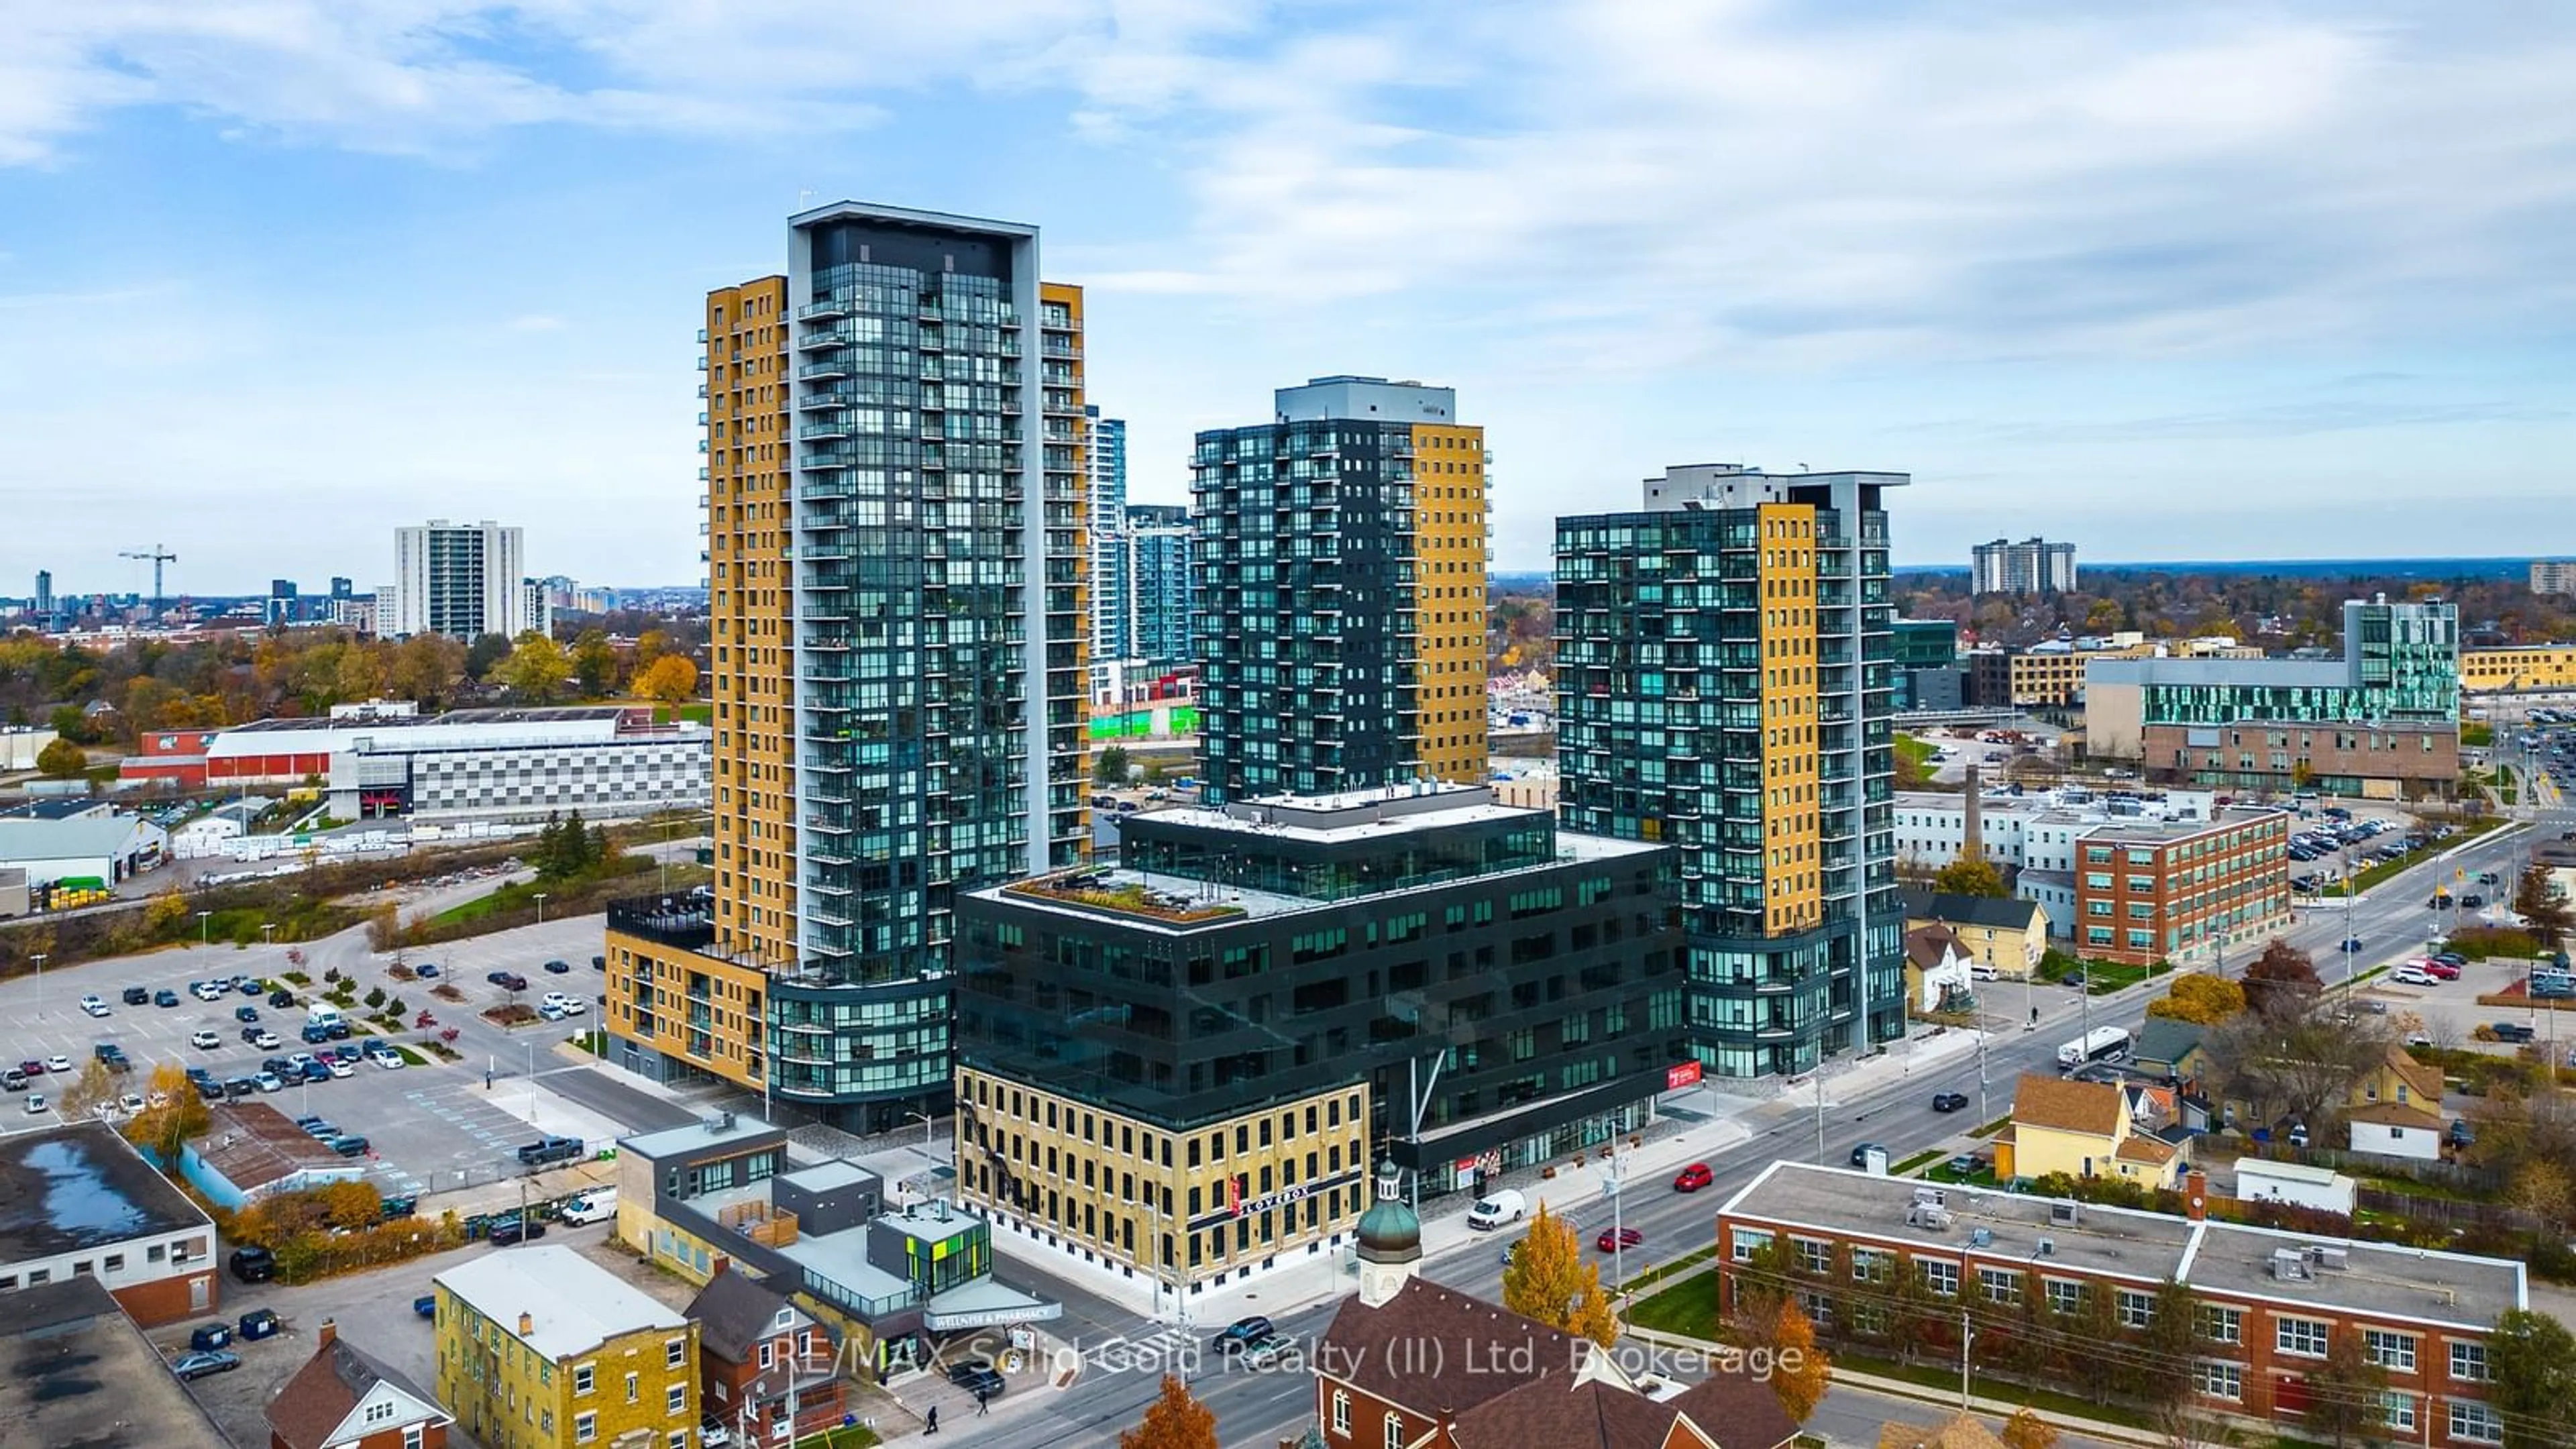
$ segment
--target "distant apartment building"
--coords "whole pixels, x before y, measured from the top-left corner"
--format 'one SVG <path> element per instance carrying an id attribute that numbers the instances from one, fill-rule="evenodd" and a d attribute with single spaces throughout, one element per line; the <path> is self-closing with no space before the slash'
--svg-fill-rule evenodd
<path id="1" fill-rule="evenodd" d="M 468 641 L 486 634 L 514 637 L 532 627 L 525 583 L 523 530 L 494 523 L 456 524 L 434 519 L 426 525 L 397 528 L 395 537 L 396 569 L 390 593 L 379 592 L 377 632 L 396 637 L 433 633 Z"/>
<path id="2" fill-rule="evenodd" d="M 2141 658 L 2091 661 L 2086 668 L 2086 744 L 2095 758 L 2138 761 L 2150 780 L 2238 790 L 2317 789 L 2328 793 L 2386 798 L 2447 796 L 2459 774 L 2458 719 L 2462 668 L 2456 605 L 2435 601 L 2393 603 L 2383 598 L 2345 603 L 2341 659 Z"/>
<path id="3" fill-rule="evenodd" d="M 1374 377 L 1332 376 L 1276 390 L 1271 422 L 1198 433 L 1192 463 L 1198 543 L 1195 639 L 1203 679 L 1205 799 L 1213 804 L 1277 794 L 1325 794 L 1423 778 L 1473 783 L 1486 774 L 1486 662 L 1487 490 L 1483 429 L 1460 422 L 1454 389 Z"/>
<path id="4" fill-rule="evenodd" d="M 1159 678 L 1191 664 L 1195 658 L 1192 635 L 1196 590 L 1193 568 L 1196 551 L 1195 530 L 1185 506 L 1129 504 L 1126 512 L 1125 535 L 1132 620 L 1133 651 L 1148 677 Z"/>
<path id="5" fill-rule="evenodd" d="M 1126 534 L 1128 476 L 1125 421 L 1103 417 L 1095 404 L 1083 409 L 1087 437 L 1086 516 L 1090 524 L 1089 657 L 1093 673 L 1093 699 L 1101 698 L 1101 671 L 1113 662 L 1132 660 L 1136 653 L 1132 560 Z"/>
<path id="6" fill-rule="evenodd" d="M 2041 596 L 2072 592 L 2078 584 L 2074 545 L 2035 537 L 2016 543 L 2000 538 L 1972 548 L 1972 587 L 1973 593 Z"/>
<path id="7" fill-rule="evenodd" d="M 1658 1094 L 1700 1077 L 1688 1054 L 1668 849 L 1562 831 L 1549 813 L 1502 807 L 1481 787 L 1430 784 L 1324 797 L 1286 797 L 1120 817 L 1120 869 L 1079 871 L 976 892 L 962 900 L 957 1082 L 960 1188 L 969 1206 L 1044 1242 L 1166 1281 L 1220 1284 L 1342 1244 L 1365 1205 L 1373 1154 L 1410 1171 L 1425 1194 L 1473 1190 L 1489 1176 L 1542 1165 L 1638 1127 Z"/>
<path id="8" fill-rule="evenodd" d="M 1084 775 L 1090 562 L 1081 289 L 1043 281 L 1036 226 L 840 201 L 788 219 L 785 272 L 706 294 L 704 317 L 716 880 L 704 898 L 630 903 L 609 912 L 607 1006 L 612 1058 L 667 1080 L 724 1080 L 851 1131 L 883 1131 L 947 1105 L 951 901 L 974 887 L 1074 863 L 1090 836 Z"/>
<path id="9" fill-rule="evenodd" d="M 2576 690 L 2576 644 L 2546 644 L 2462 650 L 2460 657 L 2460 682 L 2464 691 L 2477 693 Z"/>
<path id="10" fill-rule="evenodd" d="M 1889 602 L 1886 494 L 1910 481 L 1899 472 L 1773 474 L 1725 464 L 1678 466 L 1645 481 L 1643 510 L 1559 518 L 1555 550 L 1559 815 L 1569 830 L 1676 847 L 1689 952 L 1691 1050 L 1709 1070 L 1732 1077 L 1810 1072 L 1826 1055 L 1863 1052 L 1905 1033 L 1901 907 L 1897 904 L 1890 829 L 1892 608 Z"/>
<path id="11" fill-rule="evenodd" d="M 1963 707 L 1962 674 L 1959 664 L 1958 624 L 1948 619 L 1912 620 L 1899 618 L 1892 621 L 1892 707 L 1897 713 L 1956 710 Z"/>
<path id="12" fill-rule="evenodd" d="M 38 570 L 35 579 L 35 589 L 32 599 L 33 612 L 41 616 L 50 616 L 54 611 L 55 604 L 52 573 L 48 570 Z"/>
<path id="13" fill-rule="evenodd" d="M 2504 1440 L 2504 1419 L 2494 1404 L 2487 1340 L 2502 1312 L 2531 1307 L 2523 1264 L 2515 1261 L 2245 1226 L 2202 1216 L 2206 1185 L 2189 1178 L 2183 1216 L 1923 1182 L 1778 1160 L 1718 1209 L 1719 1311 L 1732 1312 L 1748 1288 L 1789 1291 L 1829 1338 L 1892 1346 L 1906 1339 L 1905 1302 L 1929 1300 L 1928 1316 L 1983 1332 L 2023 1333 L 2037 1320 L 2060 1326 L 2047 1336 L 2071 1343 L 2106 1308 L 2111 1341 L 2081 1345 L 2077 1357 L 2141 1352 L 2168 1282 L 2191 1291 L 2195 1314 L 2189 1385 L 2199 1409 L 2267 1420 L 2310 1440 L 2325 1431 L 2299 1427 L 2316 1401 L 2328 1356 L 2347 1343 L 2386 1374 L 2369 1439 L 2443 1449 L 2488 1449 Z"/>
<path id="14" fill-rule="evenodd" d="M 2544 595 L 2565 595 L 2576 594 L 2576 560 L 2532 561 L 2529 570 L 2529 588 L 2532 593 Z"/>

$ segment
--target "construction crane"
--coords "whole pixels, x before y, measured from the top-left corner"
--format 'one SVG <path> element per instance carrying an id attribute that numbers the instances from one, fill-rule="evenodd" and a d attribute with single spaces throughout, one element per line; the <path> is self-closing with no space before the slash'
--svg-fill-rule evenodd
<path id="1" fill-rule="evenodd" d="M 154 582 L 152 602 L 152 615 L 157 622 L 164 613 L 163 574 L 165 562 L 176 560 L 178 556 L 157 543 L 145 551 L 122 551 L 119 556 L 123 558 L 150 561 L 154 569 Z"/>

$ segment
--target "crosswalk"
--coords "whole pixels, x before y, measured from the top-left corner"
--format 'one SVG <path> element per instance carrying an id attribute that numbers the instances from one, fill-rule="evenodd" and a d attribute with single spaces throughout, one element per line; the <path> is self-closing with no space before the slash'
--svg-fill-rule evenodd
<path id="1" fill-rule="evenodd" d="M 1146 1335 L 1115 1334 L 1099 1340 L 1074 1344 L 1084 1368 L 1144 1372 L 1154 1372 L 1194 1366 L 1206 1351 L 1202 1335 L 1177 1327 L 1166 1327 Z"/>

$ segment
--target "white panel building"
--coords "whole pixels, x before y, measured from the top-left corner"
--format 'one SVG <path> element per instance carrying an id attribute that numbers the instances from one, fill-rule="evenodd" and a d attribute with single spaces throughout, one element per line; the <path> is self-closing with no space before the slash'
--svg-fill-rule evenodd
<path id="1" fill-rule="evenodd" d="M 487 521 L 469 525 L 434 519 L 425 526 L 407 526 L 396 529 L 396 567 L 390 604 L 381 590 L 377 600 L 377 633 L 397 637 L 437 632 L 468 641 L 488 632 L 513 637 L 533 626 L 529 616 L 524 564 L 523 530 Z"/>

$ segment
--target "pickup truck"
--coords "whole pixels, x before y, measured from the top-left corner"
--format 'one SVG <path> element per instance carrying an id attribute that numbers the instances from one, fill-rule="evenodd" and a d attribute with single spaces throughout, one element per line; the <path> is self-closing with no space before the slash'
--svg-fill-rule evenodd
<path id="1" fill-rule="evenodd" d="M 2512 1043 L 2528 1043 L 2535 1039 L 2534 1029 L 2527 1024 L 2503 1021 L 2492 1023 L 2490 1030 L 2497 1041 Z"/>
<path id="2" fill-rule="evenodd" d="M 584 1154 L 585 1149 L 581 1138 L 547 1136 L 536 1142 L 520 1145 L 517 1150 L 518 1161 L 526 1165 L 540 1165 L 575 1160 Z"/>

